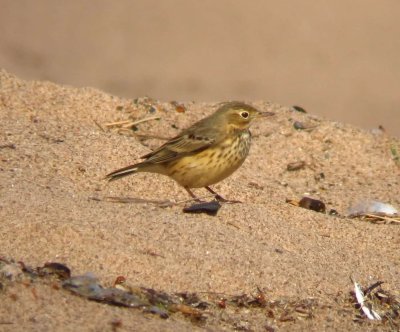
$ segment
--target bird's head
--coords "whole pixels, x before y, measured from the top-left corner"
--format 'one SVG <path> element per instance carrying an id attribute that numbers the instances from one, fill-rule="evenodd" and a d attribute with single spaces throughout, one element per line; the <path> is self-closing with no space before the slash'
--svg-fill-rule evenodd
<path id="1" fill-rule="evenodd" d="M 244 130 L 249 128 L 252 121 L 256 119 L 273 115 L 275 114 L 271 112 L 262 112 L 251 106 L 242 102 L 227 102 L 222 105 L 214 114 L 224 123 L 230 127 L 234 129 Z"/>

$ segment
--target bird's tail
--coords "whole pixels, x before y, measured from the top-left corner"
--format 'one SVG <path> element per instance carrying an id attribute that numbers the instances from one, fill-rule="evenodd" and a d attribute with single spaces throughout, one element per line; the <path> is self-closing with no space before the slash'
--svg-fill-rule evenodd
<path id="1" fill-rule="evenodd" d="M 137 172 L 139 168 L 138 164 L 134 164 L 136 165 L 131 165 L 117 170 L 110 173 L 105 176 L 105 179 L 107 179 L 110 181 L 116 180 L 129 175 Z"/>

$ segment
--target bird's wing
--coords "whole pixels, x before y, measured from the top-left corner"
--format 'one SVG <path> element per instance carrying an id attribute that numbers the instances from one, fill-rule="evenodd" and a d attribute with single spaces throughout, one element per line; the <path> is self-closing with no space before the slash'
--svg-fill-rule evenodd
<path id="1" fill-rule="evenodd" d="M 160 147 L 154 151 L 142 157 L 142 158 L 146 159 L 145 162 L 154 163 L 161 163 L 171 161 L 183 155 L 195 152 L 200 151 L 214 144 L 216 141 L 215 137 L 208 132 L 207 135 L 202 134 L 201 130 L 195 133 L 190 131 L 184 132 L 180 135 L 170 140 Z"/>

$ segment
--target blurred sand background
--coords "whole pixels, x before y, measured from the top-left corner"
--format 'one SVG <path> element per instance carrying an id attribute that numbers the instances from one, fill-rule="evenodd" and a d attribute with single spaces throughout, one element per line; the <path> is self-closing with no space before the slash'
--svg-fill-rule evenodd
<path id="1" fill-rule="evenodd" d="M 311 113 L 368 128 L 383 125 L 390 134 L 400 136 L 400 20 L 400 2 L 393 0 L 375 1 L 371 0 L 337 1 L 231 1 L 227 0 L 211 1 L 176 0 L 166 1 L 143 0 L 135 1 L 121 0 L 116 2 L 106 1 L 2 1 L 0 15 L 0 67 L 25 79 L 46 80 L 76 86 L 92 86 L 123 97 L 132 98 L 147 95 L 160 100 L 199 101 L 217 101 L 233 99 L 271 101 L 286 105 L 301 105 Z"/>

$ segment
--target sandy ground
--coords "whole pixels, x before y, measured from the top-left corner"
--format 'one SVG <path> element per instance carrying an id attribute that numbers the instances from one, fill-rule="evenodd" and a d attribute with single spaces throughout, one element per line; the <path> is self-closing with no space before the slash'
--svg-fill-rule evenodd
<path id="1" fill-rule="evenodd" d="M 2 0 L 0 14 L 0 66 L 24 79 L 45 80 L 80 87 L 96 87 L 121 97 L 132 98 L 147 95 L 159 100 L 169 101 L 173 100 L 205 102 L 237 99 L 246 100 L 267 100 L 286 105 L 301 105 L 312 113 L 337 121 L 354 124 L 366 128 L 375 128 L 382 124 L 392 135 L 400 136 L 400 98 L 398 93 L 400 84 L 400 24 L 398 17 L 400 2 L 396 0 L 353 0 L 350 4 L 347 0 L 327 1 L 304 0 L 300 2 L 261 0 L 218 0 L 167 0 L 121 0 L 114 2 L 99 0 L 95 4 L 76 0 L 65 2 L 46 0 Z"/>
<path id="2" fill-rule="evenodd" d="M 277 105 L 259 101 L 252 104 L 260 109 L 274 111 L 277 115 L 252 127 L 254 137 L 251 153 L 242 167 L 232 176 L 213 188 L 228 198 L 242 200 L 243 204 L 224 204 L 217 216 L 183 214 L 183 204 L 162 208 L 154 204 L 130 204 L 112 203 L 105 200 L 107 196 L 179 201 L 187 199 L 187 193 L 171 180 L 163 176 L 140 174 L 111 183 L 102 180 L 106 173 L 133 162 L 161 143 L 160 139 L 143 139 L 105 127 L 106 122 L 157 116 L 161 119 L 138 124 L 136 134 L 169 137 L 215 109 L 214 104 L 186 103 L 186 112 L 177 112 L 173 105 L 145 99 L 133 101 L 116 97 L 91 88 L 77 89 L 46 82 L 23 81 L 4 71 L 0 71 L 0 159 L 0 256 L 24 262 L 31 266 L 41 266 L 46 262 L 61 262 L 70 267 L 74 275 L 92 272 L 106 285 L 111 285 L 117 276 L 123 275 L 133 284 L 170 292 L 219 292 L 225 294 L 252 294 L 260 287 L 268 299 L 316 299 L 320 305 L 312 318 L 283 322 L 270 318 L 262 311 L 254 317 L 251 310 L 239 313 L 248 330 L 264 330 L 266 325 L 282 330 L 366 330 L 388 326 L 353 322 L 357 310 L 345 310 L 335 301 L 336 297 L 346 298 L 352 288 L 350 276 L 366 286 L 378 280 L 385 281 L 384 287 L 397 293 L 400 274 L 398 251 L 400 242 L 399 225 L 373 223 L 315 212 L 287 204 L 286 199 L 298 199 L 306 194 L 324 201 L 328 208 L 345 215 L 349 206 L 362 199 L 374 199 L 400 207 L 399 168 L 390 150 L 400 149 L 400 142 L 381 131 L 368 132 L 342 123 L 330 122 Z M 203 325 L 197 325 L 177 314 L 166 320 L 139 311 L 92 302 L 45 285 L 37 285 L 35 297 L 27 285 L 16 283 L 0 291 L 0 327 L 1 331 L 34 330 L 85 330 L 89 331 L 110 330 L 114 318 L 123 321 L 118 330 L 231 330 L 238 327 L 222 317 L 224 313 L 213 311 Z M 286 164 L 301 160 L 306 162 L 305 169 L 289 172 Z M 311 126 L 311 130 L 297 130 L 292 126 L 295 121 Z M 207 195 L 201 188 L 198 195 Z"/>

